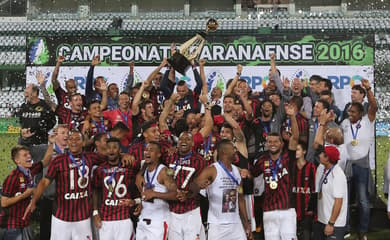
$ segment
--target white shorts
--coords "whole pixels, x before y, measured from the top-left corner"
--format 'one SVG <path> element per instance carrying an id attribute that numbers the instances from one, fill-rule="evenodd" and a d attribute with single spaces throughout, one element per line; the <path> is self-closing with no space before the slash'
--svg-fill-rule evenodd
<path id="1" fill-rule="evenodd" d="M 267 211 L 263 213 L 263 219 L 264 231 L 265 239 L 270 240 L 287 240 L 296 239 L 296 214 L 295 209 L 291 208 L 286 210 L 281 210 Z"/>
<path id="2" fill-rule="evenodd" d="M 149 239 L 156 240 L 165 240 L 167 239 L 168 229 L 168 225 L 166 221 L 156 220 L 151 219 L 150 222 L 140 219 L 138 222 L 136 232 L 136 240 L 151 240 Z"/>
<path id="3" fill-rule="evenodd" d="M 92 240 L 91 222 L 90 218 L 80 221 L 72 222 L 60 220 L 53 215 L 52 217 L 51 224 L 51 240 L 88 240 L 88 239 Z"/>
<path id="4" fill-rule="evenodd" d="M 222 224 L 214 224 L 210 223 L 209 225 L 208 223 L 208 230 L 207 239 L 210 240 L 245 240 L 247 239 L 242 223 Z"/>
<path id="5" fill-rule="evenodd" d="M 247 213 L 248 219 L 251 225 L 251 230 L 252 232 L 256 231 L 256 225 L 254 209 L 254 197 L 251 193 L 250 195 L 244 195 L 246 206 Z"/>
<path id="6" fill-rule="evenodd" d="M 132 219 L 124 219 L 126 220 L 106 221 L 102 221 L 102 225 L 100 229 L 99 230 L 99 236 L 101 240 L 133 240 L 134 238 L 133 224 L 131 220 Z"/>
<path id="7" fill-rule="evenodd" d="M 195 239 L 204 240 L 205 238 L 204 228 L 201 220 L 200 209 L 199 207 L 183 214 L 178 214 L 171 212 L 170 217 L 168 233 L 168 240 L 193 240 Z"/>

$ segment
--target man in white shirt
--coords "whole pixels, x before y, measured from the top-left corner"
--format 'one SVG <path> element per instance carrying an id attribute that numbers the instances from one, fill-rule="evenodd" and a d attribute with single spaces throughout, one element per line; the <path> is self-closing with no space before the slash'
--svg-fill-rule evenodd
<path id="1" fill-rule="evenodd" d="M 318 240 L 327 239 L 334 239 L 339 240 L 344 239 L 345 227 L 347 220 L 348 196 L 348 191 L 347 180 L 343 170 L 339 167 L 337 163 L 339 159 L 339 152 L 335 146 L 328 146 L 324 147 L 320 146 L 319 153 L 320 164 L 316 173 L 316 192 L 318 192 L 318 222 L 315 227 L 314 234 L 314 239 Z"/>
<path id="2" fill-rule="evenodd" d="M 364 108 L 362 104 L 358 102 L 352 102 L 348 110 L 349 118 L 344 120 L 341 124 L 344 136 L 344 143 L 346 146 L 349 157 L 345 168 L 345 172 L 348 178 L 350 188 L 352 183 L 353 185 L 359 200 L 359 226 L 358 230 L 360 235 L 359 239 L 367 239 L 366 233 L 367 235 L 370 218 L 369 180 L 370 170 L 369 158 L 370 146 L 374 139 L 375 135 L 375 121 L 376 113 L 378 108 L 374 94 L 371 90 L 370 82 L 364 78 L 361 82 L 362 87 L 366 90 L 369 105 L 367 114 L 364 114 Z"/>

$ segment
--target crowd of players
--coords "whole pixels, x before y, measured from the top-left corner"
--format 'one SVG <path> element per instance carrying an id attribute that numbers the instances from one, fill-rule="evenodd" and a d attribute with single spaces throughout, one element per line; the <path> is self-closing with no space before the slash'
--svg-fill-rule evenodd
<path id="1" fill-rule="evenodd" d="M 369 80 L 363 80 L 351 89 L 351 101 L 341 110 L 335 105 L 331 81 L 318 75 L 312 75 L 308 84 L 298 79 L 282 79 L 273 53 L 270 58 L 269 82 L 262 92 L 254 92 L 240 76 L 244 68 L 238 64 L 236 76 L 227 82 L 224 96 L 218 86 L 208 90 L 204 69 L 206 62 L 202 59 L 192 67 L 196 84 L 195 89 L 189 89 L 185 81 L 176 81 L 175 72 L 165 58 L 143 83 L 134 84 L 134 63 L 129 64 L 129 76 L 126 89 L 120 93 L 115 83 L 107 84 L 103 76 L 94 77 L 94 67 L 101 63 L 98 55 L 93 58 L 87 77 L 85 95 L 80 95 L 75 79 L 66 80 L 64 90 L 57 78 L 64 58 L 60 56 L 51 79 L 57 100 L 53 103 L 46 89 L 44 73 L 37 73 L 37 84 L 26 85 L 25 94 L 26 100 L 19 113 L 22 130 L 19 144 L 10 153 L 17 166 L 4 181 L 1 202 L 3 209 L 2 222 L 6 228 L 5 239 L 32 239 L 29 218 L 38 204 L 41 216 L 40 239 L 138 239 L 186 239 L 253 239 L 252 233 L 261 229 L 266 239 L 344 239 L 345 233 L 349 231 L 348 202 L 352 186 L 359 200 L 359 239 L 366 239 L 370 217 L 370 177 L 369 156 L 374 139 L 374 127 L 377 105 Z M 37 185 L 33 178 L 43 171 L 43 176 Z M 45 99 L 39 98 L 40 90 Z"/>

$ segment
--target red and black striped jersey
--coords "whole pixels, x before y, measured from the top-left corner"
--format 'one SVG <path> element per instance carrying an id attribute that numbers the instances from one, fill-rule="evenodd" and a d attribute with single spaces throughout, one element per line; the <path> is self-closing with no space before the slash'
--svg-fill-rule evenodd
<path id="1" fill-rule="evenodd" d="M 34 182 L 33 177 L 42 171 L 42 162 L 38 162 L 33 164 L 29 170 L 30 174 L 23 173 L 23 172 L 19 167 L 13 170 L 6 178 L 3 183 L 2 191 L 2 195 L 6 197 L 11 198 L 18 196 L 25 192 L 28 188 L 32 188 L 33 182 Z M 3 208 L 6 219 L 7 219 L 6 224 L 7 228 L 23 228 L 29 226 L 29 215 L 24 221 L 22 218 L 30 202 L 31 198 L 29 197 L 8 206 L 10 207 Z"/>
<path id="2" fill-rule="evenodd" d="M 217 147 L 217 143 L 219 140 L 220 139 L 218 134 L 212 133 L 205 139 L 202 138 L 203 141 L 199 142 L 199 144 L 195 145 L 194 143 L 194 149 L 197 152 L 201 155 L 202 155 L 205 160 L 209 161 L 213 161 L 213 154 Z M 194 142 L 195 144 L 195 137 L 199 135 L 202 136 L 201 134 L 196 134 L 192 137 L 194 138 Z"/>
<path id="3" fill-rule="evenodd" d="M 57 199 L 55 204 L 56 208 L 52 210 L 54 216 L 64 221 L 80 221 L 89 218 L 91 208 L 90 204 L 91 190 L 91 179 L 93 166 L 101 164 L 105 162 L 105 156 L 99 155 L 95 153 L 87 153 L 83 152 L 82 154 L 76 155 L 74 157 L 75 162 L 72 161 L 68 153 L 62 154 L 58 156 L 50 162 L 46 176 L 49 180 L 55 180 L 56 186 L 56 193 Z"/>
<path id="4" fill-rule="evenodd" d="M 58 105 L 63 105 L 65 108 L 70 109 L 71 109 L 69 96 L 67 92 L 66 92 L 60 87 L 58 87 L 56 91 L 55 89 L 55 93 L 57 100 Z M 84 106 L 85 108 L 86 106 L 86 100 L 84 95 L 81 95 Z"/>
<path id="5" fill-rule="evenodd" d="M 192 152 L 186 156 L 180 156 L 176 153 L 169 157 L 165 158 L 165 164 L 174 171 L 174 177 L 178 190 L 189 191 L 189 186 L 191 182 L 209 163 L 203 159 L 203 157 L 197 153 Z M 185 202 L 175 201 L 170 201 L 170 211 L 181 214 L 193 210 L 199 206 L 199 200 L 196 196 L 195 198 L 188 198 Z"/>
<path id="6" fill-rule="evenodd" d="M 130 218 L 131 208 L 124 206 L 119 206 L 119 201 L 122 199 L 127 199 L 134 198 L 130 192 L 129 187 L 135 183 L 135 178 L 137 173 L 134 169 L 126 167 L 122 167 L 121 164 L 113 166 L 107 162 L 97 167 L 95 171 L 94 170 L 93 183 L 94 187 L 102 189 L 102 198 L 101 205 L 99 210 L 101 218 L 105 221 L 109 221 L 122 220 Z"/>
<path id="7" fill-rule="evenodd" d="M 87 135 L 88 133 L 88 138 L 90 139 L 98 133 L 103 133 L 108 132 L 112 129 L 111 122 L 108 120 L 102 118 L 100 121 L 96 121 L 92 120 L 89 121 L 90 127 L 88 130 Z"/>
<path id="8" fill-rule="evenodd" d="M 84 121 L 87 114 L 87 111 L 83 111 L 79 113 L 75 113 L 71 111 L 72 110 L 66 108 L 62 105 L 58 105 L 57 110 L 56 108 L 56 113 L 58 116 L 60 125 L 61 124 L 67 124 L 69 129 L 77 129 L 81 131 L 82 129 L 83 121 Z"/>
<path id="9" fill-rule="evenodd" d="M 308 212 L 314 212 L 314 208 L 313 204 L 315 203 L 315 199 L 314 195 L 315 191 L 315 181 L 316 169 L 315 165 L 311 162 L 307 161 L 305 165 L 300 170 L 295 163 L 292 170 L 292 191 L 295 201 L 295 205 L 297 216 L 297 220 L 299 221 L 304 219 Z"/>
<path id="10" fill-rule="evenodd" d="M 135 157 L 135 165 L 141 166 L 142 159 L 143 161 L 144 159 L 144 151 L 146 147 L 147 143 L 144 141 L 137 143 L 132 145 L 129 150 L 129 154 Z M 168 133 L 163 133 L 169 135 L 166 139 L 162 140 L 160 140 L 161 150 L 161 155 L 162 153 L 161 159 L 165 159 L 169 154 L 170 156 L 170 149 L 172 145 L 170 141 L 167 140 L 170 138 L 170 134 L 169 131 L 165 131 Z"/>
<path id="11" fill-rule="evenodd" d="M 268 211 L 288 209 L 294 207 L 293 205 L 291 187 L 291 173 L 290 173 L 292 166 L 291 164 L 295 163 L 296 156 L 294 151 L 289 150 L 288 152 L 284 152 L 281 156 L 279 165 L 276 164 L 277 161 L 270 161 L 270 156 L 267 152 L 259 157 L 255 164 L 251 169 L 252 174 L 256 177 L 263 173 L 264 179 L 265 188 L 264 193 L 263 210 Z M 272 169 L 277 169 L 276 173 L 277 189 L 270 189 L 270 184 L 273 179 L 273 173 Z"/>
<path id="12" fill-rule="evenodd" d="M 299 133 L 300 138 L 306 138 L 307 141 L 308 133 L 308 121 L 302 114 L 298 113 L 296 115 L 296 119 L 298 127 Z M 291 132 L 291 120 L 289 119 L 287 119 L 283 122 L 281 130 L 284 131 Z"/>
<path id="13" fill-rule="evenodd" d="M 124 146 L 129 146 L 132 140 L 132 115 L 130 110 L 126 112 L 121 112 L 120 108 L 113 110 L 108 110 L 103 112 L 103 117 L 111 122 L 112 126 L 114 126 L 119 122 L 123 122 L 129 129 L 129 131 L 125 138 L 121 139 L 121 144 Z"/>

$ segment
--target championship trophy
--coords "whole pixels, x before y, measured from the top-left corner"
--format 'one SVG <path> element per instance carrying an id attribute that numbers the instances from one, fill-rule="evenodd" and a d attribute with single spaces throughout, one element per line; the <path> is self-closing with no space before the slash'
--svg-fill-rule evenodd
<path id="1" fill-rule="evenodd" d="M 186 70 L 191 66 L 191 61 L 198 57 L 206 41 L 206 37 L 209 32 L 214 32 L 218 27 L 218 22 L 212 18 L 207 21 L 206 27 L 206 31 L 197 33 L 194 37 L 183 43 L 180 47 L 180 52 L 176 51 L 171 57 L 168 61 L 171 66 L 177 71 L 183 75 L 185 75 Z"/>

